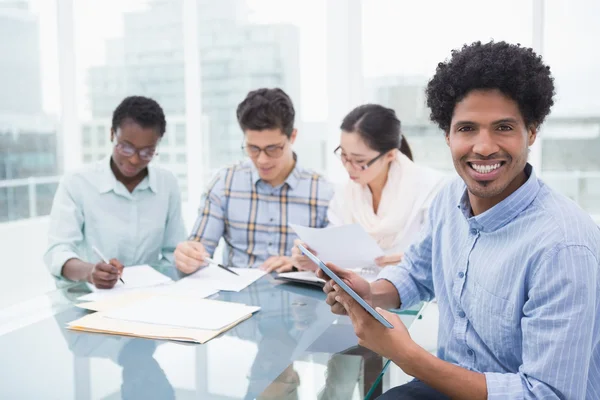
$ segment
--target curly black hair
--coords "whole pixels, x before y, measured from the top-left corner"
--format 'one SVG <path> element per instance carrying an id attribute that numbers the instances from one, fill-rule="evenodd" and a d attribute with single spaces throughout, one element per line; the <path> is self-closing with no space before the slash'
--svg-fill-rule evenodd
<path id="1" fill-rule="evenodd" d="M 282 89 L 278 88 L 269 89 L 267 88 L 262 88 L 249 92 L 244 100 L 238 105 L 236 113 L 239 125 L 243 131 L 248 130 L 262 130 L 279 128 L 289 138 L 293 132 L 294 126 L 295 112 L 293 104 L 290 98 Z"/>
<path id="2" fill-rule="evenodd" d="M 162 137 L 166 130 L 166 121 L 164 112 L 160 105 L 153 99 L 141 96 L 131 96 L 125 98 L 117 107 L 113 112 L 112 121 L 112 129 L 115 133 L 124 120 L 128 119 L 132 120 L 144 128 L 156 128 L 158 134 Z"/>
<path id="3" fill-rule="evenodd" d="M 518 105 L 526 125 L 539 127 L 550 112 L 555 92 L 554 80 L 551 75 L 549 66 L 544 65 L 542 58 L 531 49 L 508 43 L 491 41 L 484 44 L 479 41 L 466 45 L 459 50 L 453 50 L 448 61 L 439 63 L 435 74 L 426 87 L 427 106 L 431 109 L 430 119 L 438 125 L 444 132 L 448 132 L 455 106 L 459 102 L 473 89 L 497 89 L 514 100 Z"/>

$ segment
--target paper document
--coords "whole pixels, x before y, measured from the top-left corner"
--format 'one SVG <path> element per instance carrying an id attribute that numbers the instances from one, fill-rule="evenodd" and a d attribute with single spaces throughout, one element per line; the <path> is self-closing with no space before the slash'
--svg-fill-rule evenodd
<path id="1" fill-rule="evenodd" d="M 318 278 L 313 271 L 300 271 L 296 272 L 279 273 L 276 277 L 276 279 L 292 282 L 310 284 L 321 287 L 325 285 L 325 280 Z M 378 267 L 371 267 L 369 268 L 363 268 L 349 269 L 360 275 L 369 282 L 374 282 L 377 278 L 378 273 L 382 270 Z"/>
<path id="2" fill-rule="evenodd" d="M 228 303 L 224 305 L 220 301 L 200 299 L 196 296 L 187 294 L 181 295 L 156 295 L 141 290 L 136 293 L 130 293 L 95 302 L 81 304 L 77 306 L 97 311 L 67 324 L 68 329 L 78 331 L 110 334 L 157 339 L 204 343 L 219 335 L 252 316 L 259 308 L 236 303 Z M 134 306 L 141 310 L 146 320 L 150 320 L 148 313 L 150 307 L 155 315 L 151 317 L 162 323 L 182 323 L 170 315 L 165 316 L 167 308 L 171 307 L 170 314 L 176 314 L 177 318 L 186 318 L 186 322 L 195 320 L 196 316 L 181 315 L 188 309 L 190 314 L 201 313 L 209 322 L 200 322 L 204 325 L 213 327 L 226 323 L 227 325 L 214 330 L 189 328 L 150 323 L 121 320 L 107 317 L 113 312 L 127 309 L 131 312 L 138 313 Z M 224 315 L 216 315 L 218 310 Z"/>
<path id="3" fill-rule="evenodd" d="M 340 267 L 348 269 L 368 267 L 374 266 L 376 258 L 384 255 L 383 251 L 372 237 L 358 224 L 354 224 L 323 228 L 313 228 L 290 224 L 301 240 L 317 253 L 318 257 L 325 263 L 330 262 Z"/>
<path id="4" fill-rule="evenodd" d="M 121 308 L 110 310 L 104 313 L 105 318 L 150 324 L 206 330 L 219 330 L 259 310 L 261 307 L 251 307 L 243 304 L 212 300 L 205 300 L 191 301 L 185 297 L 167 296 L 154 296 L 131 304 Z"/>
<path id="5" fill-rule="evenodd" d="M 203 344 L 232 328 L 252 316 L 252 314 L 247 315 L 241 319 L 222 329 L 217 331 L 180 328 L 148 324 L 116 320 L 103 317 L 103 312 L 97 312 L 83 317 L 67 325 L 69 330 L 77 331 L 108 334 L 164 340 L 168 340 L 198 343 Z"/>
<path id="6" fill-rule="evenodd" d="M 172 290 L 174 285 L 162 285 L 157 287 L 132 289 L 125 292 L 121 292 L 117 295 L 104 298 L 96 301 L 86 302 L 76 304 L 77 307 L 93 311 L 107 311 L 126 306 L 135 302 L 159 295 L 166 296 L 174 296 L 186 298 L 189 302 L 208 297 L 219 292 L 215 289 L 207 289 L 203 288 L 193 291 L 180 291 Z"/>
<path id="7" fill-rule="evenodd" d="M 323 287 L 325 283 L 325 280 L 318 278 L 313 271 L 300 271 L 296 272 L 292 272 L 280 273 L 276 276 L 276 279 L 281 280 L 285 280 L 285 281 L 301 283 L 312 284 L 316 286 Z"/>
<path id="8" fill-rule="evenodd" d="M 79 300 L 86 301 L 94 301 L 129 292 L 133 289 L 145 288 L 172 282 L 172 279 L 160 273 L 148 265 L 135 266 L 125 267 L 123 271 L 122 278 L 125 283 L 118 281 L 112 289 L 99 289 L 91 284 L 87 284 L 93 292 L 79 298 Z"/>
<path id="9" fill-rule="evenodd" d="M 216 266 L 210 265 L 202 268 L 193 274 L 178 281 L 172 286 L 174 290 L 194 290 L 197 288 L 203 288 L 210 287 L 218 290 L 239 292 L 251 284 L 265 275 L 265 272 L 259 269 L 251 268 L 229 268 L 236 272 L 239 276 L 230 273 Z"/>

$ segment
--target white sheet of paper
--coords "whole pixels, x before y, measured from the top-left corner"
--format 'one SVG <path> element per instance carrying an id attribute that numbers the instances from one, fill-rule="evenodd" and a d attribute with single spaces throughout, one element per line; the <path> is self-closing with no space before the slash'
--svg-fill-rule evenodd
<path id="1" fill-rule="evenodd" d="M 159 285 L 172 282 L 172 279 L 167 276 L 162 274 L 151 267 L 147 265 L 140 265 L 136 266 L 124 267 L 122 278 L 125 284 L 119 280 L 113 288 L 109 289 L 99 289 L 90 283 L 88 286 L 92 291 L 92 293 L 80 297 L 79 300 L 86 301 L 96 301 L 127 292 L 129 292 L 134 289 L 153 287 Z"/>
<path id="2" fill-rule="evenodd" d="M 140 292 L 162 295 L 168 295 L 172 294 L 179 295 L 187 295 L 199 298 L 206 298 L 215 294 L 218 293 L 218 289 L 210 287 L 194 287 L 193 290 L 187 290 L 175 287 L 175 284 L 163 284 L 150 287 L 126 288 L 119 289 L 112 291 L 104 291 L 100 292 L 96 291 L 80 297 L 77 300 L 88 302 L 93 302 L 102 300 L 124 294 Z"/>
<path id="3" fill-rule="evenodd" d="M 370 267 L 375 266 L 375 258 L 385 255 L 383 251 L 372 237 L 358 224 L 354 224 L 323 228 L 313 228 L 290 224 L 299 237 L 303 241 L 316 252 L 318 257 L 325 263 L 330 262 L 340 267 L 348 269 Z"/>
<path id="4" fill-rule="evenodd" d="M 239 292 L 266 274 L 261 269 L 249 268 L 230 268 L 240 276 L 237 276 L 215 266 L 210 265 L 202 268 L 193 274 L 178 281 L 173 285 L 174 289 L 189 290 L 193 290 L 199 287 L 212 287 L 218 290 Z"/>
<path id="5" fill-rule="evenodd" d="M 251 307 L 244 304 L 210 300 L 200 300 L 195 304 L 188 299 L 180 297 L 160 296 L 160 295 L 136 302 L 125 307 L 106 312 L 105 318 L 167 326 L 209 330 L 219 330 L 260 309 L 260 307 Z"/>

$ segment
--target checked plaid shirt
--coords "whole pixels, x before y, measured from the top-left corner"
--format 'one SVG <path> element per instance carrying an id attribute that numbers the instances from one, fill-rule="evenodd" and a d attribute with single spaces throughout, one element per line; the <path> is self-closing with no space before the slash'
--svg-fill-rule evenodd
<path id="1" fill-rule="evenodd" d="M 262 180 L 250 159 L 226 168 L 216 174 L 202 198 L 199 215 L 188 240 L 201 241 L 207 251 L 212 255 L 221 237 L 225 239 L 226 247 L 223 260 L 234 267 L 258 267 L 271 256 L 290 256 L 293 243 L 297 236 L 293 230 L 289 227 L 289 223 L 318 228 L 327 226 L 327 209 L 333 193 L 333 186 L 320 175 L 296 165 L 284 183 L 275 188 Z"/>

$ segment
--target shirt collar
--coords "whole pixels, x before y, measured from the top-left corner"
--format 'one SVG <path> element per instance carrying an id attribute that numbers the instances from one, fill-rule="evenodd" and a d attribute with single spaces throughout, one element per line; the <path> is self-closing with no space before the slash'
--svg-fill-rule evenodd
<path id="1" fill-rule="evenodd" d="M 295 161 L 295 165 L 293 169 L 284 182 L 286 184 L 293 190 L 299 183 L 301 179 L 301 168 L 298 162 L 296 153 L 293 153 L 294 161 Z M 262 181 L 259 174 L 257 169 L 253 163 L 251 163 L 252 167 L 252 180 L 255 186 L 257 185 L 259 181 Z"/>
<path id="2" fill-rule="evenodd" d="M 528 177 L 524 184 L 513 193 L 501 202 L 478 216 L 472 216 L 468 193 L 466 187 L 459 201 L 458 207 L 467 219 L 471 228 L 485 232 L 492 232 L 504 226 L 516 217 L 531 204 L 536 197 L 539 191 L 541 186 L 531 165 L 528 163 L 525 168 L 525 173 Z"/>
<path id="3" fill-rule="evenodd" d="M 112 156 L 108 156 L 97 162 L 96 170 L 99 172 L 99 178 L 95 185 L 100 193 L 106 193 L 111 191 L 119 192 L 118 186 L 119 187 L 123 185 L 118 185 L 118 182 L 110 166 Z M 142 180 L 135 190 L 143 190 L 149 188 L 155 193 L 158 193 L 157 176 L 155 169 L 155 167 L 149 164 L 148 167 L 148 176 Z"/>

